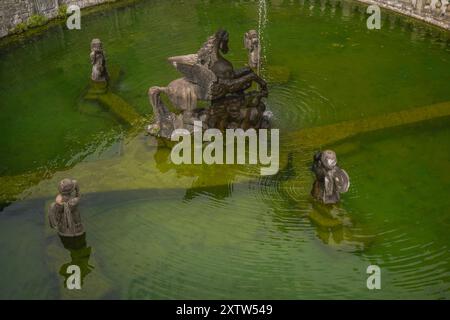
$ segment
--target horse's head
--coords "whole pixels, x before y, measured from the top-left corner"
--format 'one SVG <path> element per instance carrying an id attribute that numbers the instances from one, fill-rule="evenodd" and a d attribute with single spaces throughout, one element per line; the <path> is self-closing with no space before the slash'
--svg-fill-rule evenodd
<path id="1" fill-rule="evenodd" d="M 225 54 L 228 53 L 229 49 L 228 44 L 229 39 L 229 35 L 228 32 L 222 29 L 220 29 L 220 30 L 216 32 L 215 36 L 219 50 L 223 53 Z"/>
<path id="2" fill-rule="evenodd" d="M 210 36 L 197 53 L 199 63 L 203 65 L 210 67 L 217 61 L 218 57 L 219 51 L 225 54 L 229 51 L 228 44 L 229 37 L 228 36 L 228 32 L 224 30 L 220 29 L 220 30 L 216 32 L 213 36 Z"/>

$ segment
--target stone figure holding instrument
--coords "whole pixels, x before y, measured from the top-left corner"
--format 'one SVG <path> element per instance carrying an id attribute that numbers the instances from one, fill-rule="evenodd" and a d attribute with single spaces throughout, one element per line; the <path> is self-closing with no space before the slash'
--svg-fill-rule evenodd
<path id="1" fill-rule="evenodd" d="M 58 186 L 59 193 L 49 209 L 49 218 L 50 226 L 58 231 L 58 234 L 62 237 L 77 237 L 83 235 L 85 231 L 83 226 L 78 208 L 80 197 L 80 190 L 76 180 L 67 179 L 63 179 Z"/>
<path id="2" fill-rule="evenodd" d="M 348 191 L 350 184 L 349 176 L 344 170 L 337 166 L 337 160 L 335 152 L 331 150 L 326 150 L 322 152 L 317 152 L 314 156 L 314 161 L 312 169 L 316 176 L 311 193 L 314 198 L 326 204 L 334 204 L 340 202 L 340 194 Z"/>

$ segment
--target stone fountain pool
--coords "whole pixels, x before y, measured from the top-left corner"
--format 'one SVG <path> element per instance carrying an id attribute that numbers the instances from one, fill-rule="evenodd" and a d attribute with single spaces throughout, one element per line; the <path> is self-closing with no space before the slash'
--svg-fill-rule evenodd
<path id="1" fill-rule="evenodd" d="M 351 1 L 293 3 L 275 0 L 262 9 L 257 2 L 227 1 L 146 1 L 83 16 L 81 31 L 69 31 L 58 25 L 37 36 L 0 48 L 0 146 L 1 201 L 0 224 L 0 298 L 186 298 L 190 299 L 255 298 L 449 298 L 450 282 L 449 227 L 450 111 L 450 39 L 449 34 L 383 10 L 382 30 L 367 30 L 365 6 Z M 95 101 L 84 100 L 90 75 L 89 45 L 92 38 L 102 38 L 110 67 L 119 70 L 113 92 L 132 107 L 146 122 L 151 115 L 146 91 L 154 84 L 167 83 L 180 75 L 166 62 L 166 57 L 194 52 L 219 26 L 229 30 L 231 50 L 227 57 L 237 66 L 245 65 L 247 58 L 241 35 L 259 26 L 262 35 L 265 61 L 260 73 L 269 83 L 270 95 L 266 102 L 275 117 L 275 126 L 280 128 L 280 172 L 272 177 L 261 177 L 255 166 L 176 166 L 169 162 L 170 148 L 143 133 L 143 123 L 125 124 Z M 55 196 L 57 181 L 67 176 L 78 179 L 83 197 L 81 211 L 87 231 L 87 247 L 80 253 L 65 250 L 47 224 L 45 209 Z M 314 177 L 309 170 L 315 149 L 333 148 L 352 179 L 352 187 L 332 213 L 317 205 L 308 194 Z M 74 293 L 64 289 L 62 270 L 73 260 L 83 265 L 83 290 Z M 366 288 L 366 268 L 373 263 L 382 268 L 382 290 L 370 291 Z"/>

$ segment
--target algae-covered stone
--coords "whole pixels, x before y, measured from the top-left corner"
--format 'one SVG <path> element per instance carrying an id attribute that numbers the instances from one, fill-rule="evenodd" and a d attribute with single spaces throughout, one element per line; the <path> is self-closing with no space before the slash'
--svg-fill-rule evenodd
<path id="1" fill-rule="evenodd" d="M 120 121 L 129 125 L 133 125 L 137 121 L 142 118 L 131 105 L 129 105 L 126 101 L 116 94 L 112 92 L 112 89 L 119 79 L 121 73 L 119 68 L 113 67 L 108 74 L 109 78 L 108 82 L 104 81 L 91 81 L 84 97 L 85 100 L 96 102 L 110 112 Z"/>

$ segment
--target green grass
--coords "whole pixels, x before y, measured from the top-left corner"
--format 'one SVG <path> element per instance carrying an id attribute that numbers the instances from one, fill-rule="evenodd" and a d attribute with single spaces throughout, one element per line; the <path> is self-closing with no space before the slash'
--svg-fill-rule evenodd
<path id="1" fill-rule="evenodd" d="M 45 16 L 38 14 L 34 14 L 36 15 L 32 15 L 27 21 L 27 24 L 28 28 L 33 28 L 42 26 L 48 23 L 48 18 L 45 17 Z"/>

